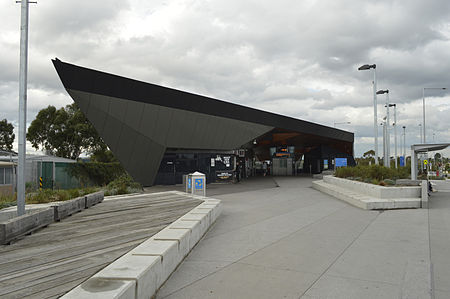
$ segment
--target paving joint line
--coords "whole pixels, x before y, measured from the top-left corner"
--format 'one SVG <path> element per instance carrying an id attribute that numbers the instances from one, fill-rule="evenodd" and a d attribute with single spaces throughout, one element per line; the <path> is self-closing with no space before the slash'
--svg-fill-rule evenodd
<path id="1" fill-rule="evenodd" d="M 327 275 L 332 277 L 339 278 L 343 278 L 347 279 L 360 281 L 367 282 L 373 282 L 377 283 L 388 284 L 394 286 L 400 286 L 400 284 L 396 284 L 391 282 L 380 281 L 376 280 L 369 280 L 365 279 L 357 278 L 346 276 L 341 276 L 330 274 Z"/>
<path id="2" fill-rule="evenodd" d="M 204 279 L 229 267 L 240 262 L 242 260 L 268 247 L 269 247 L 282 240 L 288 238 L 292 235 L 302 230 L 319 222 L 325 218 L 342 210 L 348 208 L 346 207 L 342 207 L 324 216 L 305 226 L 269 244 L 233 262 L 231 262 L 227 265 L 210 273 L 205 276 L 198 279 L 178 289 L 173 292 L 168 294 L 162 298 L 173 295 L 174 294 Z M 173 275 L 174 273 L 170 274 Z"/>
<path id="3" fill-rule="evenodd" d="M 434 280 L 434 273 L 432 257 L 431 238 L 430 218 L 430 209 L 432 204 L 430 199 L 429 201 L 429 205 L 427 210 L 428 222 L 428 236 L 429 250 L 430 270 L 430 295 L 431 299 L 435 299 L 435 294 L 434 289 L 435 291 Z"/>
<path id="4" fill-rule="evenodd" d="M 217 236 L 221 236 L 221 235 L 236 231 L 237 230 L 251 226 L 261 222 L 275 218 L 281 216 L 291 213 L 295 212 L 295 211 L 310 207 L 314 206 L 315 205 L 321 204 L 324 202 L 318 202 L 307 205 L 295 210 L 290 210 L 279 215 L 268 218 L 264 218 L 263 220 L 259 220 L 245 225 L 244 226 L 233 229 L 226 232 L 221 232 L 223 233 L 216 234 L 205 239 L 213 238 Z M 337 211 L 332 212 L 333 213 Z"/>
<path id="5" fill-rule="evenodd" d="M 359 238 L 367 229 L 379 216 L 382 212 L 381 212 L 377 214 L 364 228 L 355 238 L 335 259 L 322 273 L 299 297 L 299 299 L 305 295 L 318 281 L 337 261 Z"/>

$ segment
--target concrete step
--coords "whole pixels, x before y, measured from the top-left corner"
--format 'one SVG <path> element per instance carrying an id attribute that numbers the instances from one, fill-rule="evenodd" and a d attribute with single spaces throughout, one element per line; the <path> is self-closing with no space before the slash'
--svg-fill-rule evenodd
<path id="1" fill-rule="evenodd" d="M 323 181 L 313 181 L 313 188 L 317 190 L 330 195 L 362 209 L 371 210 L 399 209 L 410 208 L 421 208 L 421 198 L 399 198 L 385 199 L 372 197 L 355 192 L 332 184 L 326 183 Z"/>

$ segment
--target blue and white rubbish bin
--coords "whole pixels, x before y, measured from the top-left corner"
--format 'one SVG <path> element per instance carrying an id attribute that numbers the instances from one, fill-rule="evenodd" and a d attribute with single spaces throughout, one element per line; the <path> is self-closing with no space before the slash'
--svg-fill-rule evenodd
<path id="1" fill-rule="evenodd" d="M 195 172 L 187 175 L 186 186 L 186 192 L 195 195 L 201 195 L 205 197 L 206 195 L 206 178 L 205 174 L 199 172 Z"/>

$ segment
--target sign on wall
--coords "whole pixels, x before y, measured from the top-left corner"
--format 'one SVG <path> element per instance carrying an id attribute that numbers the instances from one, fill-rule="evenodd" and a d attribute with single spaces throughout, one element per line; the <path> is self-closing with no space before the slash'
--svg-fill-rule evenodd
<path id="1" fill-rule="evenodd" d="M 400 166 L 405 166 L 405 157 L 404 156 L 400 156 Z"/>
<path id="2" fill-rule="evenodd" d="M 335 166 L 338 167 L 346 167 L 347 165 L 347 158 L 335 158 Z"/>
<path id="3" fill-rule="evenodd" d="M 197 178 L 199 179 L 194 179 L 195 189 L 198 190 L 202 190 L 203 188 L 203 179 L 201 178 Z"/>
<path id="4" fill-rule="evenodd" d="M 233 178 L 233 172 L 231 171 L 218 171 L 220 172 L 216 172 L 216 181 L 231 181 Z"/>

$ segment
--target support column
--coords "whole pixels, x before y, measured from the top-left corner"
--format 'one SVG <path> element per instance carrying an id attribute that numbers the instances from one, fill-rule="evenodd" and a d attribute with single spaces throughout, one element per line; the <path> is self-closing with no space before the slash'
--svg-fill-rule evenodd
<path id="1" fill-rule="evenodd" d="M 411 178 L 412 180 L 416 180 L 417 178 L 417 153 L 416 153 L 414 148 L 412 145 L 411 150 Z"/>

